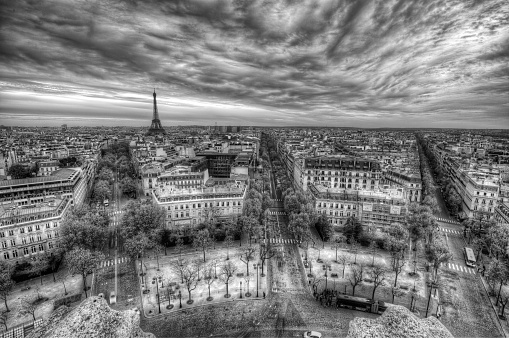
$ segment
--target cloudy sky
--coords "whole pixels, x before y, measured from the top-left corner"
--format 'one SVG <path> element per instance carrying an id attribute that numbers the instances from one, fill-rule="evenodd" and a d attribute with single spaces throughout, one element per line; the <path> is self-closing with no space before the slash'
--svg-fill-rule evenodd
<path id="1" fill-rule="evenodd" d="M 509 0 L 176 0 L 172 1 L 140 0 L 0 0 L 0 125 L 118 125 L 149 126 L 152 115 L 152 90 L 157 89 L 159 111 L 163 126 L 193 124 L 214 125 L 319 125 L 324 126 L 509 128 Z"/>

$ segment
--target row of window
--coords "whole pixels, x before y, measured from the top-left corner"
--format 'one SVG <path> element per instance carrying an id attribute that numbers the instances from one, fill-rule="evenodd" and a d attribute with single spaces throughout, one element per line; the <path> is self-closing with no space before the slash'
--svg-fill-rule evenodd
<path id="1" fill-rule="evenodd" d="M 217 207 L 231 206 L 242 206 L 242 201 L 234 201 L 230 203 L 229 201 L 219 201 L 214 204 L 213 202 L 198 203 L 188 204 L 184 204 L 171 206 L 168 206 L 168 210 L 180 210 L 189 209 L 202 208 L 202 203 L 204 208 L 216 206 Z"/>
<path id="2" fill-rule="evenodd" d="M 352 204 L 346 204 L 332 203 L 328 203 L 324 202 L 322 206 L 322 202 L 318 202 L 318 203 L 317 207 L 320 208 L 323 206 L 325 208 L 345 209 L 349 209 L 348 210 L 352 209 L 356 209 L 356 205 L 355 204 L 351 205 Z"/>
<path id="3" fill-rule="evenodd" d="M 355 182 L 352 182 L 352 179 L 348 179 L 348 182 L 346 178 L 341 178 L 339 181 L 339 182 L 348 183 L 360 183 L 359 179 L 355 179 Z M 332 181 L 330 176 L 327 180 L 322 176 L 320 181 L 319 177 L 314 177 L 314 182 L 323 181 L 328 181 Z M 367 180 L 365 179 L 361 181 L 363 184 L 367 184 Z M 371 180 L 371 185 L 375 185 L 375 181 L 373 180 Z M 308 180 L 311 181 L 313 181 L 312 180 L 311 176 L 308 176 Z M 338 179 L 339 178 L 334 178 L 334 182 L 338 182 Z"/>
<path id="4" fill-rule="evenodd" d="M 31 253 L 33 254 L 38 252 L 39 251 L 44 251 L 44 247 L 43 244 L 40 244 L 37 246 L 26 247 L 22 249 L 23 255 L 28 255 Z M 7 260 L 11 258 L 17 258 L 18 256 L 18 250 L 15 249 L 10 252 L 4 252 L 3 255 L 4 259 Z M 49 250 L 54 248 L 54 244 L 52 242 L 48 242 L 48 246 Z"/>
<path id="5" fill-rule="evenodd" d="M 19 232 L 20 234 L 24 234 L 26 232 L 30 232 L 42 230 L 40 229 L 44 227 L 40 224 L 37 224 L 34 226 L 21 227 L 19 228 Z M 15 232 L 14 228 L 13 230 L 4 231 L 0 231 L 0 238 L 2 238 L 8 236 L 14 236 Z M 50 223 L 46 223 L 45 226 L 46 230 L 51 228 L 51 221 Z M 58 227 L 58 223 L 57 222 L 53 222 L 53 226 L 54 228 Z"/>
<path id="6" fill-rule="evenodd" d="M 343 176 L 362 177 L 372 177 L 372 176 L 376 178 L 379 175 L 375 174 L 372 175 L 372 174 L 364 172 L 362 175 L 357 172 L 358 173 L 353 174 L 353 172 L 349 172 L 341 171 L 342 172 L 337 171 L 331 172 L 333 171 L 328 171 L 327 173 L 324 171 L 316 171 L 308 170 L 308 175 L 326 175 Z"/>
<path id="7" fill-rule="evenodd" d="M 198 211 L 197 215 L 196 212 L 192 211 L 191 212 L 187 211 L 186 212 L 182 211 L 179 213 L 177 210 L 172 217 L 172 213 L 168 213 L 168 218 L 181 218 L 196 217 L 196 216 L 200 218 L 202 217 L 202 215 L 201 211 Z M 219 209 L 217 210 L 218 214 L 225 214 L 229 213 L 229 209 Z M 242 212 L 242 208 L 233 208 L 233 213 L 237 214 Z"/>

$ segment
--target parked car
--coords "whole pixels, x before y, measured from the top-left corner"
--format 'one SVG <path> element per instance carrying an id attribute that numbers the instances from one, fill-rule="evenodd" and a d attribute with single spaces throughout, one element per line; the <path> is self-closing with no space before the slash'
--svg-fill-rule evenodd
<path id="1" fill-rule="evenodd" d="M 315 331 L 305 331 L 303 335 L 304 338 L 321 338 L 322 336 L 323 335 L 319 332 Z"/>

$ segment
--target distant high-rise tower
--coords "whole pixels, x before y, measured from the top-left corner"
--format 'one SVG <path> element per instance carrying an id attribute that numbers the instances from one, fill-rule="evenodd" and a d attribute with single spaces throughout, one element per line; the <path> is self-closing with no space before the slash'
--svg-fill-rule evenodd
<path id="1" fill-rule="evenodd" d="M 153 106 L 153 117 L 151 125 L 146 135 L 148 136 L 159 135 L 164 135 L 165 131 L 162 126 L 159 118 L 157 106 L 156 95 L 155 90 L 154 88 L 153 99 L 154 97 Z"/>

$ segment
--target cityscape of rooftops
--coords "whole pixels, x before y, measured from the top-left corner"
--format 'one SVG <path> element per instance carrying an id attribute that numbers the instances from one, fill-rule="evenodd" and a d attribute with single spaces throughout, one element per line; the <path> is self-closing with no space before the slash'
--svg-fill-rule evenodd
<path id="1" fill-rule="evenodd" d="M 505 337 L 509 335 L 509 204 L 509 2 L 502 0 L 170 0 L 21 0 L 0 2 L 0 338 L 163 337 L 352 337 Z"/>

